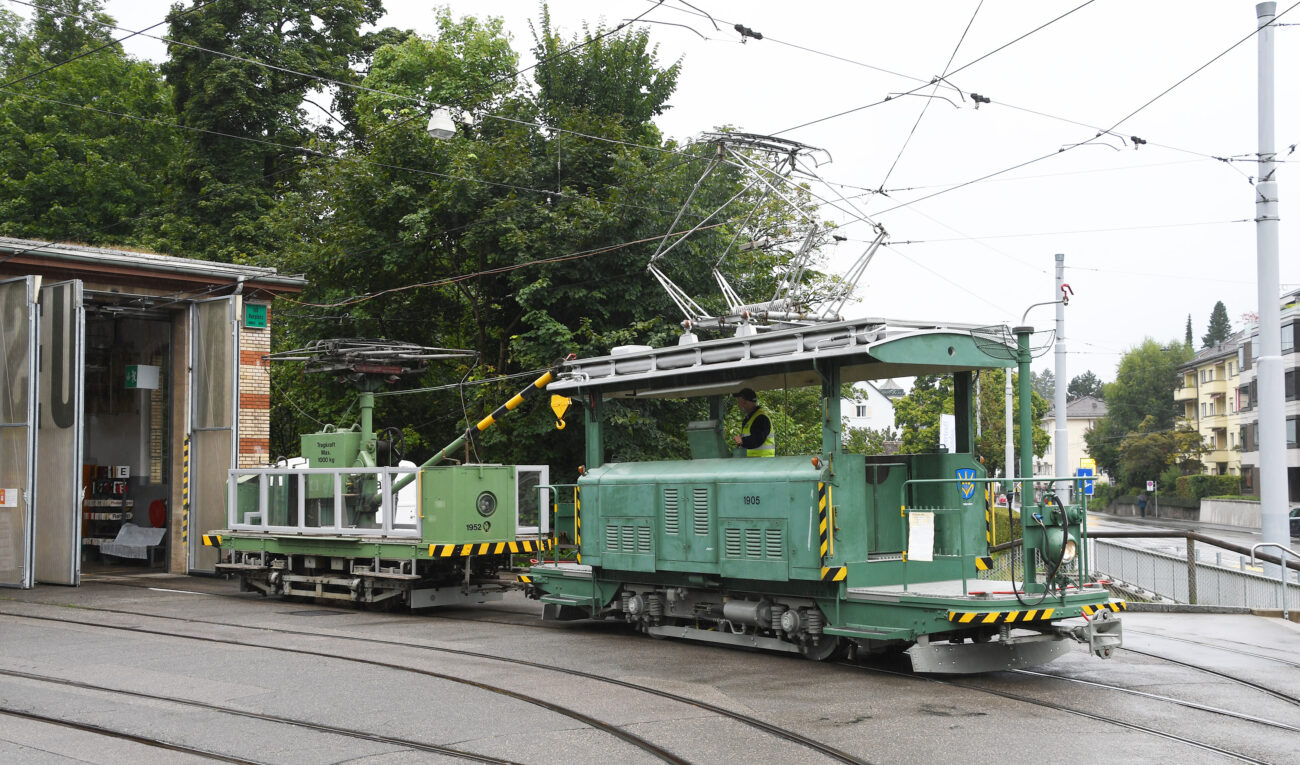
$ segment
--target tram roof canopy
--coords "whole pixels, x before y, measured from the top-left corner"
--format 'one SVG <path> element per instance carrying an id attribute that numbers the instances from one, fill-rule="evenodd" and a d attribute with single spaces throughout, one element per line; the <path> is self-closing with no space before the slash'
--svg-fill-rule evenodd
<path id="1" fill-rule="evenodd" d="M 778 330 L 761 334 L 688 343 L 669 347 L 628 346 L 615 349 L 612 355 L 568 361 L 559 379 L 547 386 L 554 393 L 590 391 L 614 398 L 674 398 L 733 393 L 744 387 L 766 390 L 817 385 L 832 362 L 839 365 L 842 383 L 1015 366 L 1014 339 L 1006 328 L 904 321 L 873 318 Z"/>

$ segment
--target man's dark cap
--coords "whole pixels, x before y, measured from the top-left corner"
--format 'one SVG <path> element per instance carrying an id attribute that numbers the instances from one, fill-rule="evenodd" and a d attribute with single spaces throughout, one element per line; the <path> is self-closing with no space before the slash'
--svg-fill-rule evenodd
<path id="1" fill-rule="evenodd" d="M 752 402 L 756 402 L 757 400 L 756 394 L 754 390 L 750 388 L 743 388 L 733 396 L 737 398 L 746 400 Z"/>

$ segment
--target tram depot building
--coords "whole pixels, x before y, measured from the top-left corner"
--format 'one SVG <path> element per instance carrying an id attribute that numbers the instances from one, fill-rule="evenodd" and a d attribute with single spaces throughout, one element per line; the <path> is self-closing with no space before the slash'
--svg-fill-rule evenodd
<path id="1" fill-rule="evenodd" d="M 269 460 L 270 380 L 263 356 L 270 351 L 271 302 L 275 295 L 300 293 L 306 281 L 271 270 L 140 252 L 0 238 L 0 509 L 0 586 L 30 587 L 38 583 L 79 584 L 82 569 L 135 562 L 173 573 L 214 572 L 216 553 L 202 545 L 202 532 L 226 524 L 225 483 L 228 468 L 261 466 Z"/>

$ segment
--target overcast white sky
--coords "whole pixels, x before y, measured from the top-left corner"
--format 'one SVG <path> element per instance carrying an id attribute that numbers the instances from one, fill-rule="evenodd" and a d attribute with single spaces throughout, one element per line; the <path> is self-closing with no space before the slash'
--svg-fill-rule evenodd
<path id="1" fill-rule="evenodd" d="M 906 97 L 788 132 L 797 125 L 875 102 L 972 62 L 1082 4 L 1084 0 L 787 1 L 671 0 L 553 0 L 552 22 L 567 34 L 580 33 L 583 23 L 614 25 L 644 12 L 663 65 L 681 58 L 684 68 L 671 110 L 658 121 L 666 134 L 685 140 L 724 123 L 821 147 L 835 160 L 820 170 L 829 181 L 893 192 L 863 200 L 864 210 L 889 230 L 891 245 L 877 256 L 860 286 L 852 315 L 1017 325 L 1028 304 L 1053 299 L 1053 253 L 1064 253 L 1075 297 L 1066 312 L 1070 378 L 1088 369 L 1111 381 L 1121 354 L 1147 337 L 1181 340 L 1189 313 L 1198 345 L 1215 301 L 1223 300 L 1235 325 L 1257 305 L 1253 162 L 1224 163 L 1214 157 L 1252 158 L 1257 149 L 1257 44 L 1254 37 L 1230 50 L 1256 29 L 1255 3 L 1243 0 L 1098 0 L 951 76 L 967 101 Z M 1282 0 L 1276 38 L 1276 146 L 1281 157 L 1300 140 L 1300 8 Z M 530 0 L 458 0 L 448 3 L 453 13 L 502 16 L 526 64 L 539 4 Z M 1300 189 L 1291 182 L 1300 152 L 1280 167 L 1282 289 L 1300 287 L 1300 258 L 1288 213 L 1300 203 Z M 142 29 L 164 17 L 166 2 L 109 0 L 106 10 L 127 29 Z M 431 3 L 387 0 L 385 25 L 433 32 Z M 855 258 L 870 229 L 859 223 L 839 231 L 849 237 L 832 259 L 832 271 Z M 1117 138 L 1055 154 L 1059 148 L 1085 141 L 1118 122 L 1115 133 L 1148 141 L 1139 150 Z M 920 198 L 1047 155 L 1047 159 L 925 200 Z M 147 41 L 127 48 L 139 56 L 161 60 L 162 44 Z M 1053 307 L 1034 308 L 1028 323 L 1052 328 Z M 765 35 L 741 44 L 736 22 Z M 993 101 L 973 109 L 971 92 Z M 1054 365 L 1050 354 L 1034 364 L 1039 370 Z M 1163 92 L 1208 63 L 1203 70 L 1161 97 Z M 713 15 L 717 29 L 690 6 Z"/>

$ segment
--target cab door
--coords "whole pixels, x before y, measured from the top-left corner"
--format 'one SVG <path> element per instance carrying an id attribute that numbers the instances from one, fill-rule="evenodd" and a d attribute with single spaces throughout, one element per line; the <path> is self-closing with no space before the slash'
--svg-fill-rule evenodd
<path id="1" fill-rule="evenodd" d="M 39 291 L 37 390 L 38 406 L 36 456 L 36 480 L 39 491 L 34 493 L 35 580 L 39 583 L 79 585 L 81 549 L 82 493 L 84 342 L 84 315 L 82 282 L 74 280 L 44 286 Z"/>
<path id="2" fill-rule="evenodd" d="M 237 320 L 241 303 L 239 295 L 199 301 L 192 305 L 190 320 L 190 413 L 188 469 L 189 493 L 184 525 L 188 552 L 188 567 L 191 572 L 214 573 L 217 560 L 216 548 L 202 546 L 204 532 L 227 527 L 225 492 L 228 470 L 235 466 L 237 442 L 237 414 L 239 349 Z"/>
<path id="3" fill-rule="evenodd" d="M 29 589 L 34 583 L 33 554 L 34 531 L 32 503 L 36 488 L 35 454 L 37 445 L 36 406 L 37 399 L 35 366 L 32 362 L 37 343 L 39 277 L 29 276 L 23 278 L 0 281 L 0 586 Z"/>

